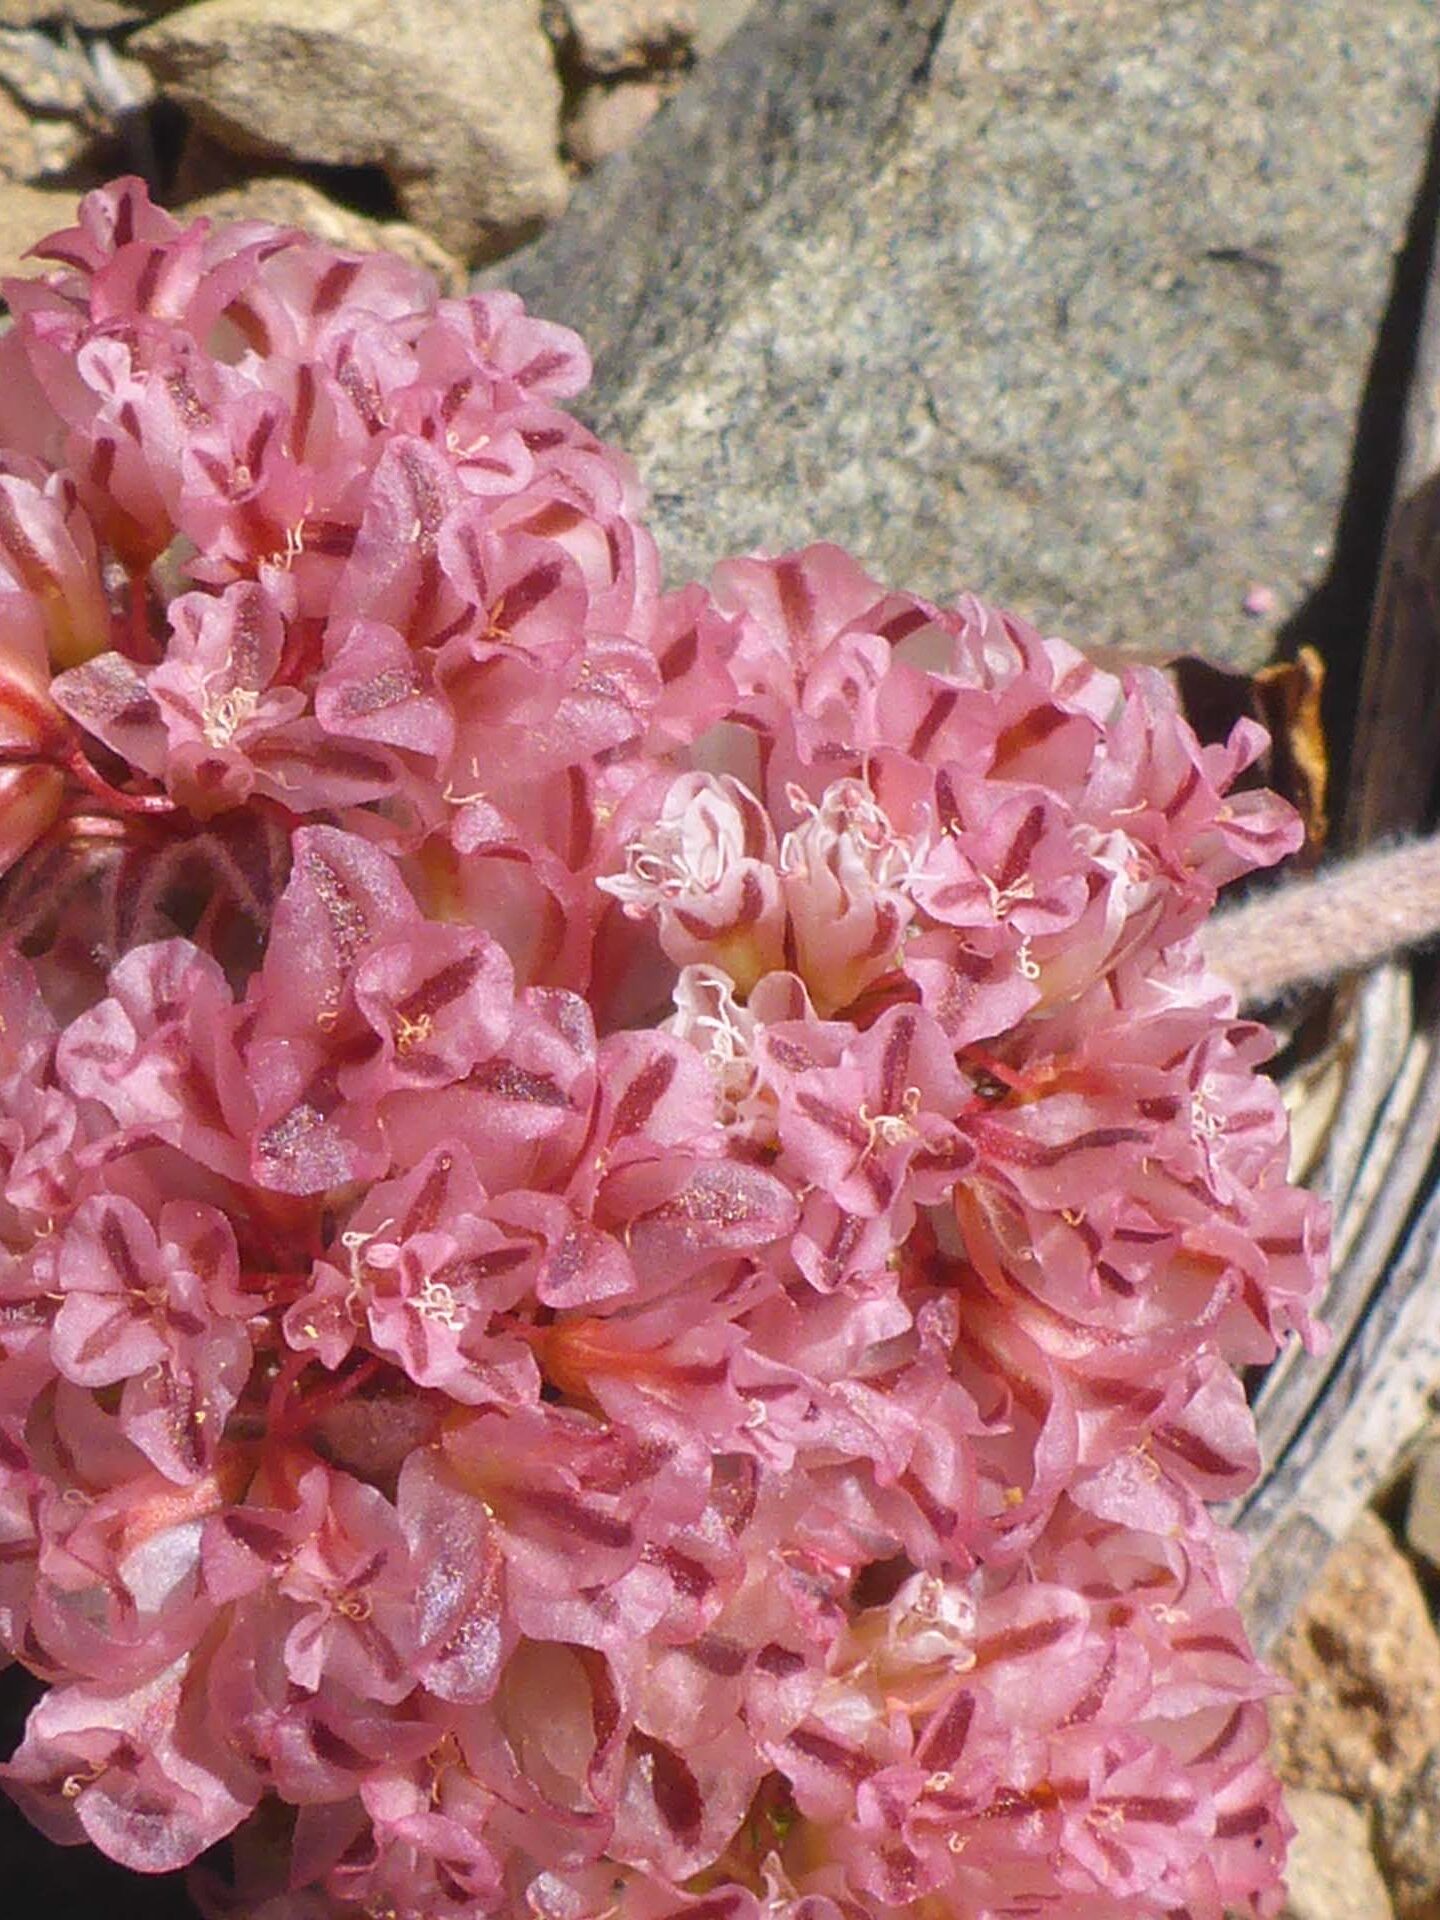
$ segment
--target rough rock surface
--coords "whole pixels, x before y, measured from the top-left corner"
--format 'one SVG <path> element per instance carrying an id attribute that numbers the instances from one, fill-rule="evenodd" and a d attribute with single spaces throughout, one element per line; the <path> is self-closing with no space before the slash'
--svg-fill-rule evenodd
<path id="1" fill-rule="evenodd" d="M 183 0 L 0 0 L 0 25 L 24 27 L 58 19 L 68 20 L 85 31 L 104 30 L 131 24 L 181 4 Z"/>
<path id="2" fill-rule="evenodd" d="M 103 39 L 84 44 L 78 38 L 0 23 L 0 177 L 35 182 L 62 175 L 71 186 L 97 182 L 107 174 L 135 167 L 138 157 L 136 142 L 141 114 L 153 92 L 148 73 Z"/>
<path id="3" fill-rule="evenodd" d="M 0 89 L 0 173 L 10 180 L 26 180 L 46 171 L 47 143 L 39 137 L 30 115 L 4 91 Z M 67 141 L 73 131 L 67 123 L 62 123 Z"/>
<path id="4" fill-rule="evenodd" d="M 0 183 L 0 277 L 19 274 L 32 275 L 43 268 L 43 263 L 23 258 L 28 249 L 52 232 L 74 225 L 76 201 L 74 193 L 68 189 L 38 188 L 16 183 Z"/>
<path id="5" fill-rule="evenodd" d="M 665 65 L 684 59 L 694 38 L 703 8 L 702 0 L 547 0 L 546 17 L 554 37 L 570 43 L 577 64 L 587 73 L 606 74 Z"/>
<path id="6" fill-rule="evenodd" d="M 427 234 L 407 223 L 374 221 L 337 204 L 309 182 L 283 177 L 261 177 L 203 196 L 174 210 L 181 220 L 204 215 L 218 221 L 257 219 L 300 228 L 337 247 L 359 251 L 388 250 L 432 272 L 446 294 L 463 293 L 466 276 L 464 267 Z"/>
<path id="7" fill-rule="evenodd" d="M 7 96 L 0 109 L 0 168 L 8 177 L 22 180 L 39 181 L 82 170 L 91 144 L 85 130 L 75 120 L 28 115 Z"/>
<path id="8" fill-rule="evenodd" d="M 1431 1435 L 1419 1453 L 1412 1478 L 1406 1516 L 1405 1537 L 1409 1550 L 1440 1571 L 1440 1435 Z"/>
<path id="9" fill-rule="evenodd" d="M 614 86 L 593 86 L 585 89 L 565 124 L 565 145 L 570 158 L 581 167 L 592 167 L 629 144 L 647 125 L 667 97 L 663 83 L 643 77 Z"/>
<path id="10" fill-rule="evenodd" d="M 463 0 L 311 0 L 299 11 L 287 0 L 202 0 L 136 33 L 128 48 L 149 64 L 165 92 L 190 111 L 205 130 L 237 151 L 332 165 L 377 166 L 386 172 L 405 216 L 463 259 L 487 258 L 522 238 L 563 207 L 568 185 L 557 152 L 561 93 L 549 41 L 541 30 L 539 0 L 487 0 L 482 8 Z"/>
<path id="11" fill-rule="evenodd" d="M 0 26 L 0 84 L 24 106 L 37 112 L 79 115 L 85 111 L 91 98 L 92 76 L 82 53 L 77 48 L 64 46 L 41 30 Z"/>
<path id="12" fill-rule="evenodd" d="M 890 579 L 938 592 L 964 581 L 1082 639 L 1205 651 L 1252 665 L 1325 565 L 1374 336 L 1426 151 L 1440 19 L 1430 0 L 1391 0 L 1381 9 L 1312 0 L 1301 34 L 1286 0 L 1106 0 L 1060 7 L 1049 0 L 782 0 L 758 10 L 639 142 L 578 190 L 567 218 L 498 276 L 581 328 L 599 352 L 593 423 L 627 443 L 649 481 L 672 573 L 703 571 L 722 552 L 825 535 L 847 542 Z M 1241 604 L 1256 581 L 1275 589 L 1274 614 L 1246 620 Z"/>
<path id="13" fill-rule="evenodd" d="M 1340 1796 L 1311 1789 L 1292 1789 L 1285 1798 L 1296 1828 L 1287 1863 L 1288 1898 L 1281 1920 L 1393 1920 L 1393 1907 L 1370 1850 L 1367 1815 Z"/>
<path id="14" fill-rule="evenodd" d="M 1425 1911 L 1440 1890 L 1440 1642 L 1416 1576 L 1382 1521 L 1368 1511 L 1328 1566 L 1278 1651 L 1275 1663 L 1297 1690 L 1273 1709 L 1276 1761 L 1286 1783 L 1340 1795 L 1370 1808 L 1375 1820 L 1378 1855 L 1401 1917 Z"/>
<path id="15" fill-rule="evenodd" d="M 714 53 L 757 7 L 757 0 L 702 0 L 699 10 L 694 41 L 694 52 L 703 59 Z"/>

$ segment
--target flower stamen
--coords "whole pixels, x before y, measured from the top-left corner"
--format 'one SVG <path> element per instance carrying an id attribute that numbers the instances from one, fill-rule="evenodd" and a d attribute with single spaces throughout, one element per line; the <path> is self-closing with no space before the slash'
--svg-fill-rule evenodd
<path id="1" fill-rule="evenodd" d="M 1022 875 L 1019 879 L 1003 888 L 999 887 L 989 875 L 982 873 L 980 877 L 990 899 L 992 910 L 998 920 L 1003 922 L 1015 906 L 1035 898 L 1034 881 L 1029 874 Z"/>
<path id="2" fill-rule="evenodd" d="M 376 1228 L 367 1232 L 351 1228 L 340 1235 L 340 1244 L 349 1257 L 349 1287 L 343 1304 L 346 1312 L 354 1324 L 361 1324 L 364 1316 L 359 1310 L 368 1285 L 367 1275 L 372 1270 L 365 1249 L 395 1223 L 388 1217 Z"/>
<path id="3" fill-rule="evenodd" d="M 901 1112 L 897 1114 L 884 1113 L 872 1114 L 867 1103 L 862 1103 L 858 1110 L 858 1117 L 870 1136 L 864 1151 L 867 1155 L 882 1144 L 887 1147 L 901 1146 L 919 1136 L 915 1123 L 922 1105 L 922 1095 L 919 1087 L 911 1086 L 904 1090 Z"/>
<path id="4" fill-rule="evenodd" d="M 423 1012 L 413 1020 L 402 1012 L 398 1013 L 394 1041 L 397 1053 L 403 1056 L 429 1040 L 433 1033 L 433 1016 L 427 1012 Z"/>
<path id="5" fill-rule="evenodd" d="M 410 1303 L 422 1319 L 441 1325 L 455 1333 L 462 1332 L 468 1321 L 468 1311 L 457 1299 L 450 1285 L 427 1276 L 419 1293 Z"/>
<path id="6" fill-rule="evenodd" d="M 107 1763 L 96 1761 L 88 1763 L 84 1768 L 72 1772 L 65 1777 L 60 1788 L 63 1797 L 67 1799 L 76 1799 L 86 1787 L 101 1778 L 107 1770 Z"/>

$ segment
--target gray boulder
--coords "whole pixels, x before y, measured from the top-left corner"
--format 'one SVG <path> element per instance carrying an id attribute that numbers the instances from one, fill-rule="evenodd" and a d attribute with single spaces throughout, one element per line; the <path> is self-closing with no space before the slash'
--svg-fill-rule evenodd
<path id="1" fill-rule="evenodd" d="M 489 274 L 584 332 L 598 355 L 591 422 L 631 448 L 651 488 L 658 531 L 674 576 L 703 572 L 723 552 L 833 537 L 890 580 L 940 594 L 964 582 L 1081 641 L 1177 650 L 1253 665 L 1326 568 L 1374 338 L 1426 150 L 1440 32 L 1433 0 L 1307 0 L 1104 0 L 782 0 L 758 9 L 641 138 L 584 184 L 555 228 Z"/>

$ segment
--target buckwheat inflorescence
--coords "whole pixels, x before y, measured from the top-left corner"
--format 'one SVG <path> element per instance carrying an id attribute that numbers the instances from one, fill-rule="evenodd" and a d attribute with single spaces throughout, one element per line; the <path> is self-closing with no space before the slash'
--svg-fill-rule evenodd
<path id="1" fill-rule="evenodd" d="M 1254 1478 L 1255 1435 L 1236 1373 L 1308 1323 L 1325 1255 L 1323 1211 L 1286 1182 L 1286 1127 L 1258 1030 L 1201 962 L 1196 936 L 1220 886 L 1298 844 L 1283 804 L 1232 785 L 1262 744 L 1250 724 L 1202 749 L 1157 674 L 1109 675 L 1003 613 L 883 590 L 834 547 L 723 564 L 710 588 L 664 593 L 630 468 L 559 407 L 588 377 L 580 341 L 499 294 L 443 301 L 419 271 L 257 224 L 181 229 L 130 181 L 88 197 L 47 278 L 11 285 L 0 377 L 0 1644 L 46 1685 L 3 1782 L 41 1828 L 147 1872 L 191 1864 L 204 1910 L 254 1920 L 1001 1920 L 1197 1920 L 1276 1911 L 1286 1824 L 1265 1758 L 1267 1677 L 1236 1613 L 1242 1554 L 1207 1509 Z"/>

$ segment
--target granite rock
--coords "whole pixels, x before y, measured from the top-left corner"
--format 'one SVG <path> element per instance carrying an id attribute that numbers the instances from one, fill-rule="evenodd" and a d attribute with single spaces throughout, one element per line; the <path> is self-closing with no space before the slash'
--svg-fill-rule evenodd
<path id="1" fill-rule="evenodd" d="M 45 170 L 42 142 L 36 137 L 30 115 L 4 91 L 0 89 L 0 173 L 7 179 L 21 181 L 29 179 Z"/>
<path id="2" fill-rule="evenodd" d="M 130 25 L 181 4 L 184 0 L 0 0 L 0 26 L 25 27 L 58 20 L 68 21 L 84 31 L 102 31 Z"/>
<path id="3" fill-rule="evenodd" d="M 23 258 L 29 249 L 49 234 L 75 225 L 75 194 L 67 189 L 34 187 L 12 182 L 0 182 L 0 278 L 16 275 L 32 276 L 43 269 L 44 263 Z"/>
<path id="4" fill-rule="evenodd" d="M 1286 1784 L 1336 1794 L 1369 1809 L 1375 1823 L 1376 1849 L 1401 1917 L 1427 1912 L 1440 1893 L 1440 1643 L 1415 1573 L 1381 1520 L 1368 1511 L 1331 1560 L 1277 1651 L 1275 1664 L 1296 1690 L 1273 1707 L 1276 1764 Z"/>
<path id="5" fill-rule="evenodd" d="M 147 72 L 104 39 L 83 43 L 71 33 L 61 37 L 34 28 L 9 26 L 0 21 L 0 176 L 35 183 L 63 174 L 68 184 L 95 183 L 107 173 L 132 170 L 142 158 L 135 144 L 152 90 Z"/>
<path id="6" fill-rule="evenodd" d="M 589 74 L 608 74 L 682 63 L 688 56 L 704 6 L 697 0 L 547 0 L 546 17 L 555 38 L 570 47 L 576 65 Z"/>
<path id="7" fill-rule="evenodd" d="M 592 167 L 630 143 L 643 131 L 667 97 L 663 82 L 643 77 L 610 86 L 598 85 L 584 89 L 565 124 L 565 145 L 570 159 L 583 168 Z"/>
<path id="8" fill-rule="evenodd" d="M 73 119 L 30 116 L 7 95 L 0 98 L 0 171 L 10 178 L 35 182 L 72 174 L 89 156 L 92 143 L 87 131 Z"/>
<path id="9" fill-rule="evenodd" d="M 539 0 L 487 0 L 482 8 L 463 0 L 311 0 L 298 12 L 289 0 L 202 0 L 136 33 L 128 48 L 150 66 L 165 93 L 193 115 L 204 130 L 238 153 L 341 166 L 376 166 L 387 175 L 404 215 L 462 259 L 488 258 L 530 234 L 562 208 L 568 188 L 557 150 L 561 91 L 550 43 L 541 29 Z"/>
<path id="10" fill-rule="evenodd" d="M 1393 1920 L 1393 1906 L 1369 1847 L 1369 1824 L 1364 1812 L 1339 1796 L 1311 1789 L 1292 1789 L 1285 1799 L 1296 1828 L 1287 1863 L 1288 1898 L 1280 1920 Z"/>
<path id="11" fill-rule="evenodd" d="M 965 0 L 782 0 L 756 11 L 642 138 L 579 188 L 566 219 L 502 272 L 532 303 L 580 326 L 598 354 L 592 423 L 627 444 L 653 489 L 657 530 L 674 575 L 703 571 L 725 551 L 836 537 L 894 582 L 943 593 L 964 582 L 1082 640 L 1203 652 L 1246 666 L 1266 657 L 1276 628 L 1322 574 L 1344 487 L 1359 398 L 1426 151 L 1440 29 L 1432 0 L 1311 0 L 1300 29 L 1288 0 Z M 1244 613 L 1256 582 L 1274 591 L 1266 617 Z"/>
<path id="12" fill-rule="evenodd" d="M 1388 1878 L 1399 1920 L 1440 1920 L 1440 1747 L 1433 1745 L 1418 1771 L 1400 1786 L 1392 1805 L 1380 1809 L 1377 1824 Z M 1432 1744 L 1436 1736 L 1432 1723 Z"/>
<path id="13" fill-rule="evenodd" d="M 89 66 L 79 46 L 66 45 L 37 29 L 0 26 L 0 84 L 25 107 L 40 113 L 82 115 L 90 104 L 93 82 Z"/>
<path id="14" fill-rule="evenodd" d="M 698 10 L 693 46 L 696 57 L 705 58 L 716 52 L 737 29 L 756 6 L 758 0 L 704 0 Z"/>
<path id="15" fill-rule="evenodd" d="M 1406 1542 L 1411 1551 L 1435 1569 L 1440 1570 L 1440 1435 L 1432 1435 L 1421 1449 L 1416 1460 L 1409 1496 L 1406 1518 Z"/>

